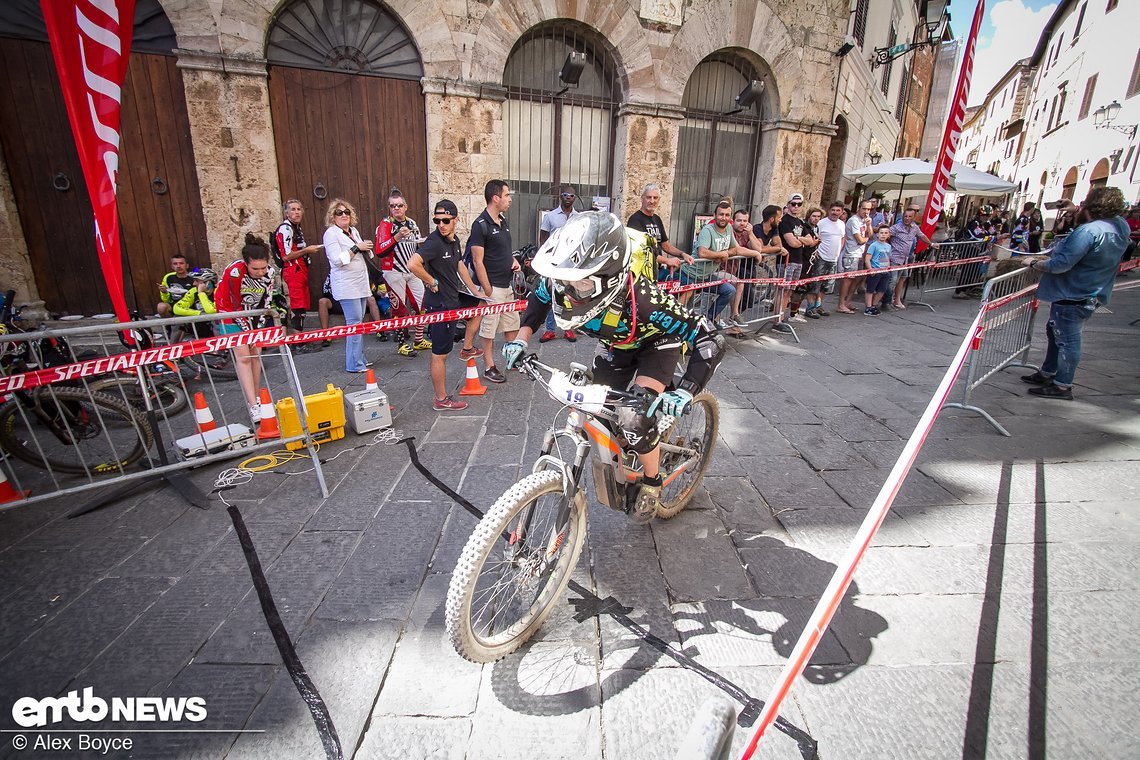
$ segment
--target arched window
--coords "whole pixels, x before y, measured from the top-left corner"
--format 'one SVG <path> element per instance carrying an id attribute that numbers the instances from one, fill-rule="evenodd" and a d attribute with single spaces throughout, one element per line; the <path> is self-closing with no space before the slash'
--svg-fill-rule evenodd
<path id="1" fill-rule="evenodd" d="M 536 242 L 542 212 L 554 207 L 558 188 L 563 182 L 575 186 L 579 211 L 589 208 L 593 196 L 611 197 L 613 182 L 613 149 L 617 107 L 621 100 L 622 73 L 615 56 L 592 29 L 575 23 L 562 20 L 535 26 L 519 39 L 507 60 L 502 81 L 508 92 L 503 114 L 507 181 L 512 190 L 512 240 L 516 246 Z"/>
<path id="2" fill-rule="evenodd" d="M 1106 158 L 1101 158 L 1095 165 L 1090 175 L 1090 189 L 1098 187 L 1102 187 L 1106 186 L 1108 181 L 1110 170 L 1109 160 Z"/>
<path id="3" fill-rule="evenodd" d="M 418 49 L 403 26 L 382 4 L 373 0 L 306 0 L 302 2 L 289 2 L 282 6 L 270 24 L 265 57 L 272 64 L 297 68 L 339 71 L 376 76 L 419 80 L 424 73 Z"/>
<path id="4" fill-rule="evenodd" d="M 672 210 L 668 221 L 670 239 L 683 250 L 691 245 L 694 235 L 694 217 L 709 214 L 721 197 L 731 195 L 737 208 L 752 206 L 757 163 L 760 149 L 760 124 L 763 93 L 759 93 L 749 108 L 741 109 L 735 99 L 754 81 L 766 81 L 753 63 L 733 51 L 717 51 L 703 60 L 693 71 L 686 85 L 682 100 L 686 116 L 680 127 L 677 166 L 673 189 Z"/>
<path id="5" fill-rule="evenodd" d="M 1075 194 L 1075 190 L 1078 178 L 1078 168 L 1072 167 L 1067 171 L 1062 184 L 1062 197 L 1067 200 L 1072 200 Z"/>

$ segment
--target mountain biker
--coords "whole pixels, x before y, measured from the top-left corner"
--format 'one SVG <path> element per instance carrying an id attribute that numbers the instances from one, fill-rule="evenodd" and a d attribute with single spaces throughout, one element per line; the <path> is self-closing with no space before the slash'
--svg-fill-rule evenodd
<path id="1" fill-rule="evenodd" d="M 551 307 L 559 330 L 577 330 L 600 339 L 600 352 L 594 359 L 594 381 L 623 389 L 631 379 L 655 398 L 647 408 L 618 407 L 618 420 L 629 447 L 638 455 L 645 477 L 634 508 L 634 519 L 644 523 L 653 517 L 660 503 L 660 434 L 653 414 L 658 410 L 679 417 L 708 383 L 726 348 L 713 322 L 679 304 L 675 297 L 655 287 L 653 266 L 640 266 L 633 237 L 644 234 L 625 228 L 615 214 L 599 211 L 578 213 L 544 243 L 531 264 L 541 279 L 529 298 L 518 335 L 502 348 L 508 369 L 514 366 L 526 352 L 528 338 L 541 327 Z M 690 358 L 684 375 L 675 389 L 669 391 L 684 343 L 691 344 Z"/>
<path id="2" fill-rule="evenodd" d="M 213 269 L 207 268 L 200 268 L 191 272 L 193 287 L 172 305 L 174 316 L 198 316 L 204 314 L 214 314 L 217 310 L 212 298 L 218 279 L 217 273 Z M 207 322 L 199 322 L 193 324 L 191 331 L 201 338 L 211 335 L 211 325 Z"/>

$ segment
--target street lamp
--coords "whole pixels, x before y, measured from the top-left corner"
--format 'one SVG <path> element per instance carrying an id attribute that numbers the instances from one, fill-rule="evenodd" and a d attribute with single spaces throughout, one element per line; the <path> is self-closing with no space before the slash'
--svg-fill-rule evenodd
<path id="1" fill-rule="evenodd" d="M 1102 106 L 1095 110 L 1093 115 L 1095 127 L 1099 129 L 1104 128 L 1114 130 L 1128 135 L 1130 140 L 1135 138 L 1137 131 L 1137 125 L 1116 125 L 1113 123 L 1119 114 L 1122 108 L 1118 101 L 1113 100 L 1110 104 Z"/>
<path id="2" fill-rule="evenodd" d="M 939 44 L 939 40 L 949 19 L 947 12 L 948 0 L 923 0 L 922 13 L 922 25 L 927 31 L 926 41 L 920 42 L 901 43 L 890 47 L 878 48 L 874 50 L 871 64 L 873 68 L 883 65 L 911 51 L 924 46 L 934 47 Z"/>
<path id="3" fill-rule="evenodd" d="M 867 155 L 872 165 L 878 165 L 880 162 L 883 156 L 881 148 L 878 146 L 877 142 L 873 142 L 869 147 Z"/>

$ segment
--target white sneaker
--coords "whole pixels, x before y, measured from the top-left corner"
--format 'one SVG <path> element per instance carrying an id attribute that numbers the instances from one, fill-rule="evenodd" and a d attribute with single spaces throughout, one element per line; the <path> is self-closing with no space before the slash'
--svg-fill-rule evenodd
<path id="1" fill-rule="evenodd" d="M 248 409 L 252 426 L 256 429 L 260 425 L 261 417 L 261 406 L 259 402 L 255 404 L 251 404 Z"/>

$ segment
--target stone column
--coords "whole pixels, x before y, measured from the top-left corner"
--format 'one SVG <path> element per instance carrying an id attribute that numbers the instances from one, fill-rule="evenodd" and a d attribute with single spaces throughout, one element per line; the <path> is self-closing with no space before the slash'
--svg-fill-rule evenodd
<path id="1" fill-rule="evenodd" d="M 43 303 L 39 295 L 9 175 L 3 155 L 0 153 L 0 281 L 6 289 L 15 289 L 17 302 L 42 308 Z"/>
<path id="2" fill-rule="evenodd" d="M 252 232 L 268 240 L 280 216 L 280 189 L 269 103 L 266 61 L 179 50 L 178 66 L 182 69 L 197 172 L 211 258 L 215 267 L 224 267 L 239 256 L 246 232 Z"/>
<path id="3" fill-rule="evenodd" d="M 757 169 L 757 188 L 768 188 L 768 197 L 771 203 L 783 205 L 790 194 L 798 192 L 805 196 L 805 205 L 818 205 L 835 199 L 821 199 L 826 170 L 827 154 L 831 139 L 837 132 L 835 125 L 789 120 L 773 120 L 762 123 L 762 145 L 760 162 Z"/>
<path id="4" fill-rule="evenodd" d="M 680 123 L 683 118 L 683 108 L 672 106 L 629 102 L 622 105 L 619 110 L 614 153 L 616 162 L 614 197 L 615 201 L 614 212 L 624 221 L 640 207 L 640 194 L 646 184 L 654 183 L 660 186 L 662 198 L 658 213 L 668 213 L 676 170 Z"/>
<path id="5" fill-rule="evenodd" d="M 459 235 L 465 239 L 472 223 L 486 205 L 483 195 L 484 184 L 492 178 L 505 178 L 506 172 L 503 121 L 503 102 L 506 98 L 505 89 L 492 85 L 482 85 L 435 78 L 424 78 L 422 82 L 426 101 L 428 184 L 429 201 L 433 203 L 442 198 L 448 198 L 456 202 L 460 215 Z"/>

